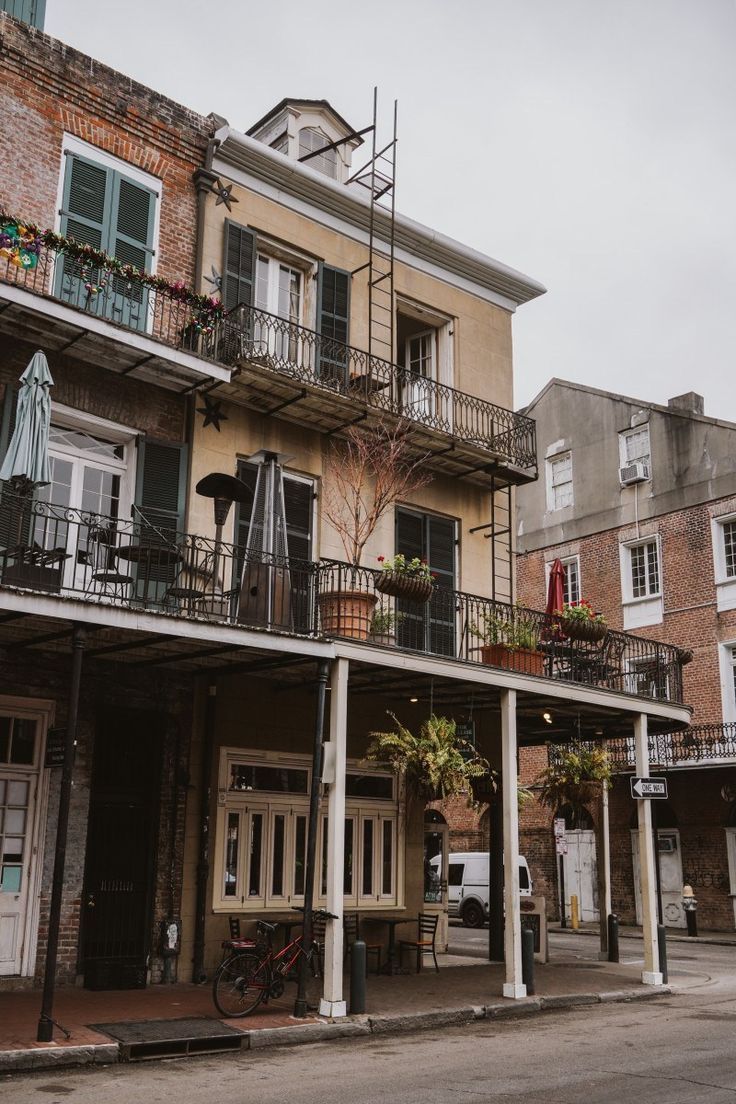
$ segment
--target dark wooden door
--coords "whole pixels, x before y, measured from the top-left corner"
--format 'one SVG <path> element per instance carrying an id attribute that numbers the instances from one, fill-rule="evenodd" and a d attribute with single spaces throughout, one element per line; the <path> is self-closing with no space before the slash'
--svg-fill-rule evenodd
<path id="1" fill-rule="evenodd" d="M 82 946 L 85 987 L 95 989 L 140 988 L 146 985 L 147 958 L 150 944 L 153 877 L 157 842 L 158 802 L 162 721 L 155 715 L 131 710 L 100 720 L 95 742 L 87 846 L 87 857 L 82 912 L 83 933 Z"/>

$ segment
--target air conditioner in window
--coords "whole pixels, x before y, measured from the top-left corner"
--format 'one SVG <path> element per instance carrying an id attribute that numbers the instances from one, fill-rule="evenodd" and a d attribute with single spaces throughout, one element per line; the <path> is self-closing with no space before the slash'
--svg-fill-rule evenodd
<path id="1" fill-rule="evenodd" d="M 636 461 L 621 468 L 619 473 L 621 485 L 626 486 L 648 480 L 650 476 L 649 464 L 643 461 Z"/>

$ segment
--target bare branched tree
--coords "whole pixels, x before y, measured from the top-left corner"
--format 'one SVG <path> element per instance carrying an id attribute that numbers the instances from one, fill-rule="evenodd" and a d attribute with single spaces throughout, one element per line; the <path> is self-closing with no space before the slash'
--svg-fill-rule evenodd
<path id="1" fill-rule="evenodd" d="M 426 470 L 427 453 L 412 458 L 408 440 L 411 425 L 404 421 L 392 427 L 381 423 L 373 428 L 349 427 L 345 440 L 332 444 L 326 467 L 327 477 L 323 494 L 323 509 L 325 515 L 339 535 L 347 560 L 354 565 L 359 565 L 365 545 L 385 512 L 394 504 L 429 483 L 432 477 Z"/>

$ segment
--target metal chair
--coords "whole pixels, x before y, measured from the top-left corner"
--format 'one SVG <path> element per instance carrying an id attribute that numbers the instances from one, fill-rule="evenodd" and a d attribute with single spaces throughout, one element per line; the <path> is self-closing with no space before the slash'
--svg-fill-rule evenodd
<path id="1" fill-rule="evenodd" d="M 343 919 L 343 924 L 346 956 L 351 953 L 353 944 L 360 938 L 359 918 L 357 913 L 345 913 Z M 380 943 L 366 943 L 366 977 L 368 973 L 370 959 L 373 955 L 376 961 L 375 972 L 378 976 L 381 970 L 381 962 L 383 947 Z"/>
<path id="2" fill-rule="evenodd" d="M 87 555 L 91 573 L 84 597 L 98 601 L 108 598 L 114 602 L 127 600 L 133 581 L 132 577 L 120 571 L 116 562 L 117 541 L 115 528 L 97 527 L 90 528 L 88 535 Z"/>
<path id="3" fill-rule="evenodd" d="M 193 612 L 203 605 L 205 599 L 215 597 L 218 587 L 214 579 L 214 552 L 206 552 L 203 556 L 198 548 L 190 547 L 187 552 L 187 556 L 181 565 L 171 586 L 166 590 L 163 600 L 164 607 L 171 604 L 178 609 Z"/>
<path id="4" fill-rule="evenodd" d="M 435 943 L 439 918 L 438 914 L 432 915 L 420 913 L 417 918 L 418 930 L 416 940 L 400 940 L 399 947 L 399 960 L 403 961 L 403 953 L 405 948 L 412 950 L 416 955 L 416 972 L 419 973 L 421 969 L 423 956 L 431 954 L 433 958 L 436 971 L 440 972 L 436 954 Z"/>

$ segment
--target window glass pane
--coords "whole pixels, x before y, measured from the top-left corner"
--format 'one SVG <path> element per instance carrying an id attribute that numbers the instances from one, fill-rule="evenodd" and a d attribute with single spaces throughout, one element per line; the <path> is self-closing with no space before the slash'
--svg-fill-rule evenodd
<path id="1" fill-rule="evenodd" d="M 274 817 L 273 828 L 273 856 L 272 879 L 272 894 L 281 897 L 284 893 L 284 866 L 285 844 L 285 815 L 278 814 Z"/>
<path id="2" fill-rule="evenodd" d="M 0 880 L 0 891 L 14 893 L 19 892 L 21 887 L 21 866 L 7 866 L 3 865 Z"/>
<path id="3" fill-rule="evenodd" d="M 736 577 L 736 521 L 731 521 L 723 525 L 724 554 L 725 558 L 725 573 L 728 578 Z"/>
<path id="4" fill-rule="evenodd" d="M 238 791 L 263 791 L 274 792 L 307 793 L 308 770 L 292 769 L 273 766 L 233 764 L 231 768 L 230 789 Z"/>
<path id="5" fill-rule="evenodd" d="M 23 833 L 25 830 L 26 809 L 8 808 L 6 812 L 5 823 L 5 831 L 9 833 Z"/>
<path id="6" fill-rule="evenodd" d="M 650 457 L 649 432 L 648 425 L 625 435 L 624 439 L 625 445 L 625 455 L 627 463 L 632 463 L 638 460 L 648 462 Z"/>
<path id="7" fill-rule="evenodd" d="M 565 603 L 572 603 L 580 601 L 580 585 L 578 565 L 577 559 L 562 561 L 565 571 L 563 583 L 563 599 Z"/>
<path id="8" fill-rule="evenodd" d="M 35 752 L 36 721 L 23 718 L 15 718 L 13 724 L 12 744 L 10 761 L 15 764 L 33 764 Z"/>
<path id="9" fill-rule="evenodd" d="M 224 896 L 236 896 L 237 884 L 237 870 L 239 846 L 239 836 L 240 816 L 236 813 L 229 813 L 227 823 L 226 858 Z"/>
<path id="10" fill-rule="evenodd" d="M 528 889 L 529 885 L 528 872 L 526 867 L 519 865 L 519 888 L 523 890 Z"/>
<path id="11" fill-rule="evenodd" d="M 449 864 L 448 877 L 448 886 L 461 886 L 463 882 L 464 867 L 463 863 Z"/>
<path id="12" fill-rule="evenodd" d="M 634 598 L 640 597 L 646 594 L 645 556 L 645 549 L 643 545 L 630 549 L 631 563 L 632 593 Z"/>
<path id="13" fill-rule="evenodd" d="M 372 820 L 364 820 L 363 825 L 362 888 L 362 896 L 369 896 L 373 894 L 373 880 L 374 826 Z"/>
<path id="14" fill-rule="evenodd" d="M 27 807 L 28 803 L 28 799 L 29 783 L 21 781 L 11 781 L 9 780 L 7 784 L 7 806 L 14 806 Z"/>
<path id="15" fill-rule="evenodd" d="M 348 773 L 346 777 L 346 796 L 351 797 L 364 797 L 391 800 L 393 799 L 393 777 L 369 774 L 364 775 Z"/>
<path id="16" fill-rule="evenodd" d="M 2 861 L 8 863 L 20 863 L 22 860 L 23 846 L 23 838 L 6 837 L 3 844 Z"/>
<path id="17" fill-rule="evenodd" d="M 296 817 L 295 834 L 294 875 L 294 895 L 303 896 L 305 888 L 306 837 L 307 818 L 301 815 Z"/>
<path id="18" fill-rule="evenodd" d="M 383 842 L 382 865 L 382 894 L 389 895 L 393 892 L 393 822 L 386 820 L 383 823 Z"/>
<path id="19" fill-rule="evenodd" d="M 262 897 L 261 886 L 262 853 L 263 837 L 263 815 L 259 813 L 253 813 L 251 819 L 250 867 L 249 871 L 248 896 Z"/>
<path id="20" fill-rule="evenodd" d="M 345 823 L 344 866 L 344 878 L 343 891 L 344 895 L 349 897 L 353 895 L 353 866 L 354 844 L 354 820 L 351 818 L 346 818 Z"/>

